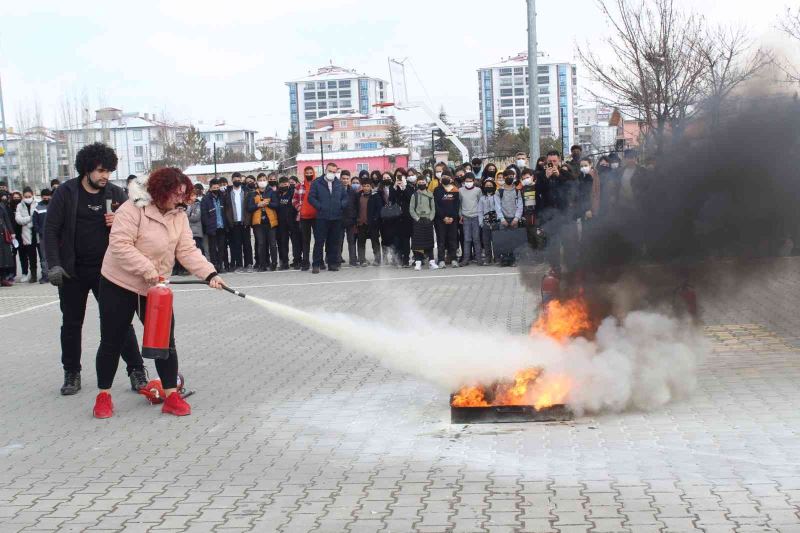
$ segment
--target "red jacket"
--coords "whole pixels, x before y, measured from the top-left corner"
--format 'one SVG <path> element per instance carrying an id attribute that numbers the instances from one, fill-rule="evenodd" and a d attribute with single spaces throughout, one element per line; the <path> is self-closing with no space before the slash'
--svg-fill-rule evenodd
<path id="1" fill-rule="evenodd" d="M 294 194 L 292 199 L 292 203 L 298 214 L 297 220 L 312 220 L 316 219 L 317 211 L 308 201 L 308 195 L 310 191 L 311 184 L 317 176 L 314 175 L 311 180 L 306 180 L 304 175 L 303 180 L 295 189 Z"/>

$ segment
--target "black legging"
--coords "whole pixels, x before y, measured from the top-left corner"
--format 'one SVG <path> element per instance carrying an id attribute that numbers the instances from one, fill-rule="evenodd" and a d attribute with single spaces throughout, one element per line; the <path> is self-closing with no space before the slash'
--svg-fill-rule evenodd
<path id="1" fill-rule="evenodd" d="M 111 388 L 118 366 L 122 344 L 136 312 L 139 316 L 140 320 L 144 321 L 146 305 L 146 297 L 140 296 L 133 292 L 119 286 L 101 276 L 99 295 L 99 300 L 101 339 L 96 358 L 96 369 L 99 389 L 103 390 Z M 174 316 L 173 314 L 170 333 L 170 346 L 168 359 L 163 360 L 155 359 L 155 365 L 164 389 L 176 388 L 177 384 L 178 361 L 174 338 Z"/>

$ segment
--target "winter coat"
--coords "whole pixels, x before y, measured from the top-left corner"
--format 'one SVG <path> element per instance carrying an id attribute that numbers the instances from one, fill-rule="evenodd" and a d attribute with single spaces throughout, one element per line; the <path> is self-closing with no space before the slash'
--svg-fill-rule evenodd
<path id="1" fill-rule="evenodd" d="M 294 191 L 294 186 L 290 186 L 283 194 L 280 189 L 276 192 L 278 200 L 277 206 L 278 226 L 280 228 L 288 229 L 292 224 L 296 224 L 298 213 L 293 205 Z"/>
<path id="2" fill-rule="evenodd" d="M 381 222 L 381 211 L 384 205 L 384 203 L 381 195 L 369 193 L 367 208 L 367 224 L 370 226 L 378 226 Z M 361 198 L 365 196 L 365 192 L 358 192 L 355 202 L 355 209 L 356 213 L 355 215 L 356 225 L 358 222 L 358 218 Z"/>
<path id="3" fill-rule="evenodd" d="M 316 211 L 316 218 L 326 220 L 341 220 L 343 213 L 347 206 L 348 198 L 344 187 L 338 178 L 332 180 L 330 189 L 326 178 L 321 178 L 312 182 L 310 191 L 308 195 L 308 202 Z"/>
<path id="4" fill-rule="evenodd" d="M 269 222 L 270 228 L 274 228 L 278 226 L 278 216 L 275 210 L 279 203 L 278 193 L 269 187 L 262 191 L 257 189 L 248 193 L 246 203 L 246 212 L 250 214 L 250 224 L 254 226 Z M 263 200 L 268 200 L 268 207 L 261 208 L 257 205 Z"/>
<path id="5" fill-rule="evenodd" d="M 0 204 L 0 269 L 13 269 L 15 265 L 15 258 L 13 254 L 13 245 L 5 242 L 4 235 L 6 229 L 12 233 L 14 231 L 12 222 L 7 210 L 3 204 Z"/>
<path id="6" fill-rule="evenodd" d="M 358 208 L 356 202 L 359 197 L 359 193 L 352 189 L 352 187 L 348 187 L 346 191 L 347 199 L 347 205 L 343 213 L 342 220 L 343 218 L 343 224 L 347 227 L 353 226 L 357 224 Z"/>
<path id="7" fill-rule="evenodd" d="M 459 189 L 455 186 L 448 192 L 443 186 L 439 186 L 433 193 L 434 200 L 436 204 L 436 215 L 439 220 L 442 220 L 446 217 L 457 219 L 460 215 L 460 200 Z"/>
<path id="8" fill-rule="evenodd" d="M 48 203 L 38 202 L 32 216 L 33 220 L 33 229 L 34 233 L 38 238 L 39 242 L 43 242 L 44 238 L 44 234 L 47 215 Z"/>
<path id="9" fill-rule="evenodd" d="M 418 222 L 421 219 L 427 219 L 431 221 L 436 217 L 436 210 L 435 201 L 431 192 L 427 190 L 423 191 L 417 190 L 410 200 L 410 215 L 414 221 Z"/>
<path id="10" fill-rule="evenodd" d="M 188 218 L 182 209 L 173 209 L 165 213 L 153 204 L 150 196 L 146 191 L 147 177 L 141 177 L 129 183 L 130 200 L 123 204 L 116 213 L 109 239 L 109 246 L 104 258 L 101 271 L 102 275 L 114 284 L 141 295 L 146 295 L 150 286 L 145 280 L 145 275 L 155 275 L 170 278 L 176 259 L 192 274 L 203 280 L 210 279 L 215 272 L 214 266 L 205 258 L 193 239 Z"/>
<path id="11" fill-rule="evenodd" d="M 66 181 L 57 188 L 48 206 L 48 213 L 45 225 L 45 247 L 46 261 L 49 268 L 60 266 L 71 276 L 76 277 L 75 270 L 75 237 L 79 190 L 82 185 L 80 178 L 75 178 Z M 111 201 L 112 211 L 128 199 L 125 191 L 118 186 L 108 183 L 104 189 L 105 201 Z"/>
<path id="12" fill-rule="evenodd" d="M 203 231 L 206 235 L 214 235 L 219 231 L 224 231 L 227 224 L 224 212 L 224 197 L 221 193 L 216 199 L 213 194 L 209 192 L 203 198 L 200 205 L 201 215 L 201 220 Z M 220 211 L 223 227 L 218 229 L 215 200 L 219 204 Z"/>
<path id="13" fill-rule="evenodd" d="M 203 238 L 202 217 L 202 203 L 201 199 L 197 199 L 194 203 L 187 207 L 186 211 L 193 237 L 196 238 Z"/>
<path id="14" fill-rule="evenodd" d="M 37 204 L 35 202 L 29 205 L 24 203 L 24 201 L 18 204 L 15 214 L 15 220 L 20 226 L 20 235 L 22 240 L 21 245 L 28 245 L 33 244 L 35 237 L 33 230 L 33 216 L 35 208 Z"/>
<path id="15" fill-rule="evenodd" d="M 515 194 L 515 212 L 513 218 L 519 220 L 522 218 L 523 208 L 522 196 L 518 190 L 514 189 L 509 190 L 502 188 L 497 190 L 494 196 L 495 208 L 499 220 L 501 220 L 505 217 L 502 207 L 502 201 L 505 194 Z"/>
<path id="16" fill-rule="evenodd" d="M 483 194 L 480 188 L 474 186 L 471 190 L 465 187 L 460 190 L 460 215 L 464 217 L 474 217 L 478 216 L 478 204 Z"/>
<path id="17" fill-rule="evenodd" d="M 303 179 L 295 189 L 292 203 L 298 213 L 297 221 L 304 220 L 311 220 L 315 219 L 317 215 L 316 210 L 308 201 L 308 196 L 315 179 L 307 180 L 303 176 Z"/>
<path id="18" fill-rule="evenodd" d="M 502 217 L 502 213 L 497 213 L 496 209 L 496 199 L 497 194 L 496 193 L 492 195 L 482 194 L 479 200 L 478 209 L 478 214 L 479 226 L 483 226 L 486 216 L 490 213 L 495 212 L 498 222 Z"/>
<path id="19" fill-rule="evenodd" d="M 233 191 L 235 190 L 232 187 L 227 190 L 224 205 L 224 209 L 226 224 L 229 227 L 236 225 L 234 207 L 233 202 L 236 201 L 236 196 Z M 244 226 L 251 226 L 251 218 L 248 214 L 247 205 L 248 190 L 243 186 L 240 187 L 239 201 L 240 205 L 239 206 L 241 217 L 241 224 Z"/>

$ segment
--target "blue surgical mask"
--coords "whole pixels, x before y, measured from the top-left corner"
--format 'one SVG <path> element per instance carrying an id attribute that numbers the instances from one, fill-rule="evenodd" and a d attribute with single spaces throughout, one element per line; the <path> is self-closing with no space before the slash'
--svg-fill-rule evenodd
<path id="1" fill-rule="evenodd" d="M 351 188 L 355 191 L 358 191 L 360 188 L 360 184 L 356 183 L 352 183 L 354 184 L 351 184 Z"/>

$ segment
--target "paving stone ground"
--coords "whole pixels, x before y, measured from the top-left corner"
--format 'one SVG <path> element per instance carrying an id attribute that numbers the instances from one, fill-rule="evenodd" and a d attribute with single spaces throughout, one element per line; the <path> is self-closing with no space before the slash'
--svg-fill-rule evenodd
<path id="1" fill-rule="evenodd" d="M 51 531 L 512 532 L 765 532 L 800 532 L 800 343 L 800 261 L 788 259 L 761 281 L 701 295 L 706 331 L 715 348 L 700 370 L 698 391 L 689 399 L 655 411 L 589 416 L 564 423 L 450 426 L 447 390 L 389 369 L 326 338 L 265 314 L 247 301 L 203 289 L 183 290 L 176 295 L 177 337 L 182 371 L 196 394 L 190 398 L 194 414 L 184 418 L 166 417 L 127 388 L 124 372 L 118 374 L 114 390 L 116 417 L 102 422 L 91 418 L 95 377 L 92 358 L 98 342 L 97 306 L 90 302 L 85 328 L 83 390 L 74 397 L 61 397 L 58 339 L 59 312 L 52 286 L 31 286 L 0 289 L 0 359 L 4 388 L 0 410 L 0 532 Z M 306 309 L 336 310 L 368 317 L 379 314 L 388 298 L 400 296 L 461 323 L 479 320 L 523 334 L 533 318 L 539 296 L 525 291 L 515 270 L 472 267 L 420 273 L 387 268 L 345 269 L 338 273 L 272 273 L 228 276 L 228 281 L 250 293 Z"/>

